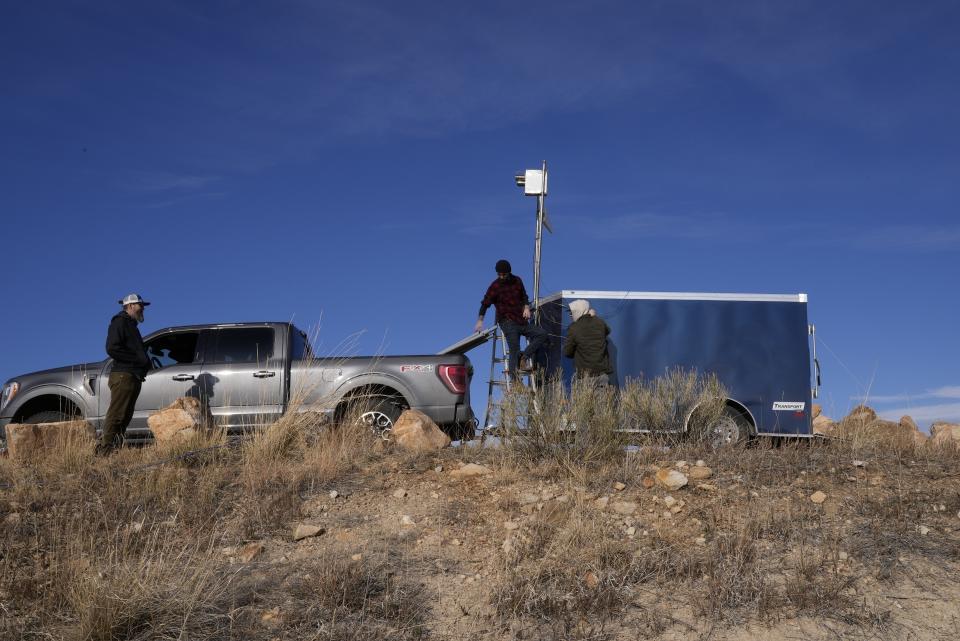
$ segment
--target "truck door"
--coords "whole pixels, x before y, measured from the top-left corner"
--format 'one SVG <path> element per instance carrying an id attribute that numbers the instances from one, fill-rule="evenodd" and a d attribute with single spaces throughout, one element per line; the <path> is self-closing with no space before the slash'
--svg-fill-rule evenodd
<path id="1" fill-rule="evenodd" d="M 206 392 L 211 411 L 217 424 L 227 426 L 229 431 L 236 433 L 258 425 L 268 425 L 278 418 L 283 408 L 282 387 L 284 368 L 283 350 L 276 344 L 278 337 L 274 328 L 267 326 L 228 327 L 212 330 L 208 343 L 213 349 L 208 348 L 201 377 L 205 380 Z"/>
<path id="2" fill-rule="evenodd" d="M 152 368 L 147 374 L 136 403 L 133 417 L 127 431 L 127 438 L 141 438 L 149 434 L 147 419 L 154 412 L 165 407 L 178 398 L 186 396 L 200 397 L 201 390 L 198 385 L 202 364 L 202 349 L 201 332 L 197 330 L 183 330 L 164 333 L 150 338 L 144 343 Z M 99 413 L 104 416 L 110 403 L 110 392 L 107 382 L 110 366 L 99 379 Z"/>

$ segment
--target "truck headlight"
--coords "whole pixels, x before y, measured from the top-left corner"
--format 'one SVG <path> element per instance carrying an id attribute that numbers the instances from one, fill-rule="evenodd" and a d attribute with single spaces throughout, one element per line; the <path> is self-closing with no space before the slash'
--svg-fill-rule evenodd
<path id="1" fill-rule="evenodd" d="M 15 381 L 11 381 L 4 385 L 2 391 L 0 394 L 0 411 L 2 411 L 8 404 L 15 397 L 19 390 L 19 383 Z"/>

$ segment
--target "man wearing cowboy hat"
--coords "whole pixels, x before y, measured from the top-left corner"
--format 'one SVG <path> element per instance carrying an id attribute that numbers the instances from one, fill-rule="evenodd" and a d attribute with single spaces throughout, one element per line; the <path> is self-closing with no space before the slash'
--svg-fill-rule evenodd
<path id="1" fill-rule="evenodd" d="M 110 404 L 104 420 L 101 438 L 97 448 L 98 454 L 107 455 L 122 445 L 125 432 L 132 419 L 136 402 L 150 365 L 138 326 L 144 319 L 144 307 L 150 304 L 138 294 L 129 294 L 118 302 L 124 308 L 111 319 L 106 340 L 106 353 L 114 360 L 108 383 L 111 394 Z"/>

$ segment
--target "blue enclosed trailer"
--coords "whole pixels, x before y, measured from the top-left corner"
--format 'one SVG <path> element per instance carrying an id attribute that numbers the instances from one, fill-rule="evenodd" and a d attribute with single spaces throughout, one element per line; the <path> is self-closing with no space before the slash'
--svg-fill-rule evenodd
<path id="1" fill-rule="evenodd" d="M 562 358 L 562 343 L 572 319 L 566 309 L 571 301 L 585 298 L 610 327 L 609 345 L 614 383 L 621 385 L 629 378 L 654 378 L 676 367 L 716 374 L 729 393 L 728 406 L 743 428 L 757 435 L 807 437 L 812 434 L 811 400 L 816 391 L 816 381 L 811 380 L 810 326 L 808 322 L 806 294 L 785 295 L 598 291 L 565 290 L 540 300 L 540 323 L 552 337 L 540 364 L 550 373 L 560 370 L 568 382 L 573 372 L 572 359 Z"/>

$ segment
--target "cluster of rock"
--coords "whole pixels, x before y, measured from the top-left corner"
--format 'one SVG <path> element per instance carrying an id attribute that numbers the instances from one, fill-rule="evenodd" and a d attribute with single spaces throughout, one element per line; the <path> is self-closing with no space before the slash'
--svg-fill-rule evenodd
<path id="1" fill-rule="evenodd" d="M 858 405 L 845 417 L 838 422 L 822 414 L 821 405 L 813 404 L 813 430 L 814 434 L 830 437 L 849 438 L 866 438 L 886 445 L 902 447 L 912 445 L 923 445 L 929 443 L 938 446 L 953 443 L 960 445 L 960 425 L 943 422 L 936 422 L 932 425 L 930 435 L 921 431 L 913 419 L 906 415 L 896 422 L 880 418 L 873 409 L 865 405 Z"/>

